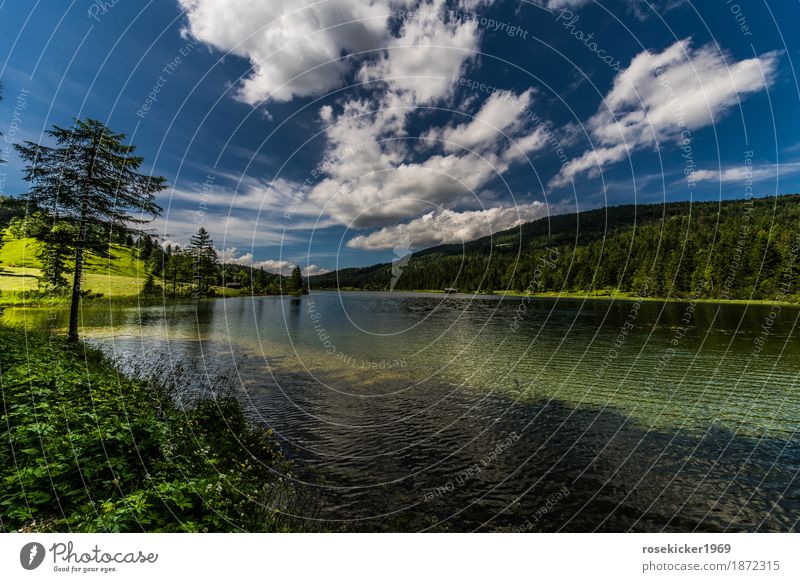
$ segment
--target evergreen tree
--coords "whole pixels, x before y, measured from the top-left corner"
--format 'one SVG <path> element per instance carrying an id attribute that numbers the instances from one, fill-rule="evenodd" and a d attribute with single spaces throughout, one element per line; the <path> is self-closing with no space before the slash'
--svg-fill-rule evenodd
<path id="1" fill-rule="evenodd" d="M 147 265 L 148 272 L 152 273 L 155 277 L 161 277 L 164 261 L 164 251 L 159 244 L 155 244 L 149 258 Z"/>
<path id="2" fill-rule="evenodd" d="M 170 264 L 172 253 L 172 245 L 168 243 L 164 250 L 162 257 L 161 269 L 162 283 L 166 289 L 167 272 L 168 268 Z"/>
<path id="3" fill-rule="evenodd" d="M 190 282 L 192 275 L 192 258 L 190 254 L 182 249 L 178 244 L 174 247 L 169 247 L 169 253 L 165 255 L 166 259 L 164 271 L 165 289 L 167 284 L 171 284 L 171 292 L 172 296 L 176 296 L 180 294 L 178 288 L 178 282 L 183 283 Z"/>
<path id="4" fill-rule="evenodd" d="M 200 296 L 206 296 L 212 293 L 212 286 L 217 283 L 219 268 L 219 263 L 212 239 L 209 233 L 201 226 L 196 233 L 190 240 L 190 249 L 194 282 L 196 289 L 196 293 Z"/>
<path id="5" fill-rule="evenodd" d="M 26 214 L 24 206 L 18 199 L 0 195 L 0 229 L 9 228 L 14 221 L 23 218 Z"/>
<path id="6" fill-rule="evenodd" d="M 289 289 L 290 293 L 295 294 L 300 294 L 303 290 L 301 269 L 300 269 L 299 265 L 295 265 L 290 277 L 289 285 Z"/>
<path id="7" fill-rule="evenodd" d="M 54 127 L 46 133 L 55 141 L 55 146 L 45 146 L 28 141 L 14 146 L 26 163 L 25 176 L 32 186 L 24 198 L 31 206 L 45 210 L 76 225 L 75 258 L 69 326 L 69 341 L 78 341 L 78 316 L 85 251 L 103 235 L 108 242 L 111 232 L 139 233 L 137 226 L 149 222 L 139 214 L 159 215 L 161 210 L 155 201 L 155 194 L 164 189 L 166 178 L 138 173 L 144 158 L 134 155 L 135 146 L 123 144 L 126 135 L 112 131 L 98 120 L 76 120 L 71 128 Z"/>
<path id="8" fill-rule="evenodd" d="M 75 234 L 73 225 L 62 222 L 56 224 L 45 233 L 40 233 L 38 238 L 42 243 L 38 257 L 42 265 L 42 277 L 40 281 L 40 287 L 47 291 L 56 292 L 65 291 L 68 287 L 69 283 L 65 276 L 70 271 L 69 258 L 74 252 L 74 246 Z"/>
<path id="9" fill-rule="evenodd" d="M 164 271 L 164 276 L 165 288 L 167 282 L 171 282 L 171 294 L 173 297 L 177 295 L 177 284 L 179 269 L 178 265 L 181 252 L 180 247 L 176 245 L 174 249 L 171 248 L 166 260 Z"/>
<path id="10" fill-rule="evenodd" d="M 154 246 L 154 242 L 151 236 L 147 235 L 143 235 L 140 241 L 140 258 L 145 262 L 149 261 L 153 252 Z"/>
<path id="11" fill-rule="evenodd" d="M 140 293 L 144 296 L 156 296 L 160 294 L 163 289 L 156 283 L 155 278 L 152 273 L 148 273 L 145 283 Z"/>
<path id="12" fill-rule="evenodd" d="M 247 268 L 242 268 L 235 274 L 234 278 L 235 282 L 239 283 L 244 288 L 251 286 L 251 277 L 249 272 Z"/>

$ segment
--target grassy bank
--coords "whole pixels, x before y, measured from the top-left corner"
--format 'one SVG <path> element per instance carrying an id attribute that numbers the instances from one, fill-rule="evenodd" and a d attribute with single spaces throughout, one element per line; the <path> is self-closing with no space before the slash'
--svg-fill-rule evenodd
<path id="1" fill-rule="evenodd" d="M 115 244 L 110 247 L 110 257 L 101 257 L 89 252 L 82 280 L 82 287 L 86 295 L 83 300 L 118 304 L 157 303 L 174 298 L 170 295 L 164 295 L 163 291 L 147 296 L 142 294 L 148 271 L 146 265 L 139 257 L 135 248 Z M 42 273 L 42 266 L 38 257 L 39 243 L 31 238 L 15 239 L 6 231 L 0 233 L 3 244 L 0 248 L 0 307 L 44 307 L 69 306 L 71 286 L 67 286 L 61 293 L 39 292 L 39 284 Z M 234 289 L 213 285 L 214 297 L 238 297 L 251 295 L 250 288 Z M 180 301 L 191 297 L 193 284 L 180 281 L 176 287 Z M 164 286 L 164 282 L 156 277 L 156 285 Z M 167 281 L 166 288 L 170 292 L 173 288 Z M 71 284 L 71 273 L 66 276 Z"/>
<path id="2" fill-rule="evenodd" d="M 495 290 L 491 292 L 478 291 L 473 294 L 479 296 L 527 297 L 534 299 L 582 299 L 628 301 L 677 302 L 685 303 L 692 301 L 699 303 L 755 305 L 775 305 L 800 307 L 800 295 L 787 295 L 777 299 L 733 299 L 705 298 L 693 299 L 689 297 L 668 297 L 652 296 L 642 297 L 634 293 L 612 290 L 584 291 L 554 292 L 541 292 L 534 294 L 524 292 Z M 421 293 L 446 295 L 445 291 L 433 289 L 416 289 L 409 291 L 398 291 L 394 293 Z M 358 292 L 371 291 L 351 288 L 343 289 L 339 291 Z M 462 292 L 454 296 L 470 296 L 474 293 Z M 336 289 L 321 289 L 317 291 L 336 291 Z"/>
<path id="3" fill-rule="evenodd" d="M 796 295 L 788 295 L 780 299 L 743 299 L 739 298 L 733 299 L 709 298 L 673 297 L 648 296 L 643 297 L 633 293 L 618 291 L 594 291 L 552 292 L 537 293 L 534 295 L 512 291 L 507 292 L 496 291 L 492 294 L 513 297 L 580 299 L 630 301 L 677 302 L 684 303 L 692 301 L 697 303 L 771 305 L 800 306 L 800 298 Z"/>
<path id="4" fill-rule="evenodd" d="M 189 410 L 178 409 L 169 395 L 170 390 L 155 381 L 127 379 L 101 354 L 83 345 L 71 346 L 56 336 L 0 326 L 0 390 L 2 394 L 0 433 L 0 531 L 292 531 L 300 526 L 285 517 L 283 510 L 294 505 L 296 497 L 283 477 L 290 469 L 271 433 L 248 422 L 236 399 L 225 397 L 202 401 Z"/>

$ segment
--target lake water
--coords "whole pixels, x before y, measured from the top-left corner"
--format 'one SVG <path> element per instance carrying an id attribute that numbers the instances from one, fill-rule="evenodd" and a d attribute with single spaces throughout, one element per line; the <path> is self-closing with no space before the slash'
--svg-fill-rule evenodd
<path id="1" fill-rule="evenodd" d="M 255 420 L 274 428 L 297 467 L 297 484 L 321 499 L 305 517 L 313 527 L 353 530 L 432 531 L 796 531 L 800 514 L 800 414 L 798 309 L 786 307 L 596 300 L 534 299 L 404 293 L 320 292 L 300 298 L 278 297 L 239 298 L 156 306 L 84 310 L 83 333 L 89 341 L 125 363 L 177 362 L 195 375 L 194 389 L 234 372 L 236 391 Z M 66 324 L 66 313 L 38 310 L 7 310 L 5 320 L 37 326 Z"/>

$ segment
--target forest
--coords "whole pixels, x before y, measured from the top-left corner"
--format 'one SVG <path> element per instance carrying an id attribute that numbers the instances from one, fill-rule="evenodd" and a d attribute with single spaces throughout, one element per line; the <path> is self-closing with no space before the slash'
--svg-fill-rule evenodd
<path id="1" fill-rule="evenodd" d="M 394 283 L 393 290 L 441 290 L 455 287 L 459 292 L 576 293 L 639 294 L 656 297 L 686 297 L 716 299 L 793 299 L 787 291 L 797 282 L 797 256 L 800 249 L 800 194 L 775 197 L 709 202 L 685 202 L 607 207 L 576 213 L 547 217 L 467 243 L 436 246 L 414 253 L 404 264 Z M 366 290 L 388 290 L 392 283 L 392 262 L 363 268 L 352 268 L 310 278 L 311 289 L 350 288 Z"/>

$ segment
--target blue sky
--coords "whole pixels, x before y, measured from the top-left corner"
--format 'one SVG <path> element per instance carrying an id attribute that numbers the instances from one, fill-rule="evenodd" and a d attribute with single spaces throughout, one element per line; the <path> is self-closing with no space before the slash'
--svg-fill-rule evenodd
<path id="1" fill-rule="evenodd" d="M 230 0 L 72 1 L 43 0 L 35 2 L 0 2 L 0 131 L 4 132 L 0 187 L 4 195 L 24 192 L 20 160 L 7 148 L 18 139 L 40 141 L 51 124 L 68 125 L 73 117 L 96 117 L 128 135 L 145 159 L 147 171 L 168 177 L 170 188 L 159 198 L 165 212 L 153 225 L 167 240 L 184 244 L 200 224 L 210 230 L 224 260 L 280 271 L 297 262 L 309 272 L 382 262 L 426 246 L 468 240 L 547 215 L 614 204 L 765 196 L 800 191 L 800 94 L 794 64 L 800 61 L 799 2 L 729 2 L 544 0 L 538 3 L 479 0 L 367 0 L 238 2 Z"/>

